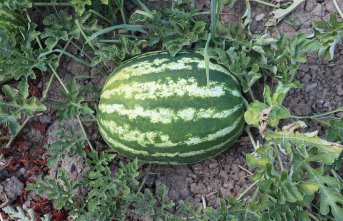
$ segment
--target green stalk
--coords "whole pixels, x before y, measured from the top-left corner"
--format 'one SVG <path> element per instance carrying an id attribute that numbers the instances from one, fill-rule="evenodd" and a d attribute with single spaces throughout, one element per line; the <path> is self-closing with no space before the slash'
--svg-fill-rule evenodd
<path id="1" fill-rule="evenodd" d="M 209 87 L 209 65 L 210 63 L 208 53 L 208 46 L 211 39 L 211 33 L 209 33 L 208 37 L 204 50 L 204 57 L 205 63 L 206 73 L 207 87 Z"/>
<path id="2" fill-rule="evenodd" d="M 32 117 L 30 116 L 31 117 L 27 117 L 19 128 L 17 134 L 23 129 Z M 13 136 L 12 136 L 8 143 L 6 144 L 5 148 L 9 148 L 12 143 L 14 140 L 16 136 L 17 135 Z"/>
<path id="3" fill-rule="evenodd" d="M 342 18 L 343 20 L 343 13 L 339 6 L 337 2 L 337 0 L 333 0 L 334 4 L 336 8 L 336 9 Z"/>
<path id="4" fill-rule="evenodd" d="M 246 109 L 248 109 L 250 105 L 249 106 L 249 102 L 244 98 L 246 97 L 243 97 L 243 102 Z"/>
<path id="5" fill-rule="evenodd" d="M 95 11 L 92 9 L 91 9 L 88 11 L 99 17 L 110 24 L 112 24 L 112 22 L 108 19 L 96 11 Z"/>
<path id="6" fill-rule="evenodd" d="M 82 123 L 79 115 L 76 115 L 78 121 L 82 131 L 86 139 L 91 150 L 95 150 L 94 149 L 91 143 L 85 130 Z"/>
<path id="7" fill-rule="evenodd" d="M 245 191 L 238 196 L 237 201 L 238 201 L 244 197 L 255 185 L 260 181 L 258 180 L 256 181 L 249 186 Z"/>
<path id="8" fill-rule="evenodd" d="M 272 3 L 267 2 L 260 0 L 250 0 L 250 1 L 258 3 L 271 7 L 276 8 L 280 8 L 280 6 L 272 4 Z"/>
<path id="9" fill-rule="evenodd" d="M 254 148 L 254 150 L 258 150 L 256 149 L 258 148 L 256 143 L 252 135 L 250 130 L 250 126 L 246 126 L 245 130 L 247 133 Z"/>
<path id="10" fill-rule="evenodd" d="M 316 216 L 309 212 L 308 214 L 312 219 L 316 221 L 320 221 Z"/>
<path id="11" fill-rule="evenodd" d="M 37 7 L 42 6 L 51 6 L 53 7 L 58 6 L 62 6 L 60 7 L 65 6 L 74 6 L 70 3 L 58 3 L 42 2 L 33 2 L 32 5 L 35 6 L 39 6 Z"/>
<path id="12" fill-rule="evenodd" d="M 256 201 L 255 200 L 258 195 L 259 191 L 259 187 L 257 187 L 250 201 L 252 202 Z"/>
<path id="13" fill-rule="evenodd" d="M 94 51 L 96 51 L 95 48 L 90 41 L 88 41 L 88 38 L 84 32 L 81 26 L 79 21 L 78 20 L 77 18 L 75 21 L 75 23 L 80 31 L 83 37 L 85 38 L 86 42 L 88 42 L 89 45 L 92 49 Z M 83 49 L 82 50 L 83 52 Z"/>
<path id="14" fill-rule="evenodd" d="M 277 154 L 278 160 L 280 165 L 281 171 L 285 171 L 284 170 L 283 164 L 281 158 L 279 150 Z"/>
<path id="15" fill-rule="evenodd" d="M 249 90 L 249 95 L 250 95 L 252 100 L 255 101 L 255 98 L 253 93 L 250 87 Z"/>
<path id="16" fill-rule="evenodd" d="M 316 115 L 310 116 L 293 116 L 292 114 L 291 118 L 298 119 L 310 119 L 322 117 L 333 114 L 339 112 L 343 112 L 343 107 L 341 107 L 337 109 L 332 111 Z"/>

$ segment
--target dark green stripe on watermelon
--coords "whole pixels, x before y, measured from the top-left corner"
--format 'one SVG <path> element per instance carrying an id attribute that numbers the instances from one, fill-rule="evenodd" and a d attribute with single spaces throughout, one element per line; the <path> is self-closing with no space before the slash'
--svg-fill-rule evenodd
<path id="1" fill-rule="evenodd" d="M 194 163 L 215 156 L 224 150 L 240 135 L 244 126 L 242 97 L 240 93 L 240 87 L 234 76 L 221 66 L 214 64 L 210 64 L 210 85 L 207 87 L 203 56 L 197 53 L 183 53 L 171 58 L 167 52 L 155 52 L 142 55 L 131 59 L 119 67 L 109 78 L 105 84 L 99 103 L 98 123 L 103 137 L 114 149 L 128 157 L 158 163 Z"/>

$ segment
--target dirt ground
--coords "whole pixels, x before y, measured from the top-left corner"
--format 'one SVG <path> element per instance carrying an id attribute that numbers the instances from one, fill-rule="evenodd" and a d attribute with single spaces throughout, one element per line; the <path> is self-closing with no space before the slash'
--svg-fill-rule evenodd
<path id="1" fill-rule="evenodd" d="M 49 95 L 50 99 L 47 103 L 48 109 L 41 115 L 33 118 L 15 141 L 11 149 L 0 149 L 0 154 L 4 154 L 4 159 L 0 160 L 0 208 L 6 205 L 21 205 L 25 208 L 33 208 L 40 213 L 52 212 L 57 217 L 63 217 L 66 213 L 51 210 L 51 203 L 30 191 L 24 189 L 27 184 L 49 173 L 55 175 L 56 167 L 51 170 L 46 166 L 47 156 L 46 151 L 50 143 L 56 139 L 55 130 L 60 127 L 77 127 L 77 123 L 73 121 L 68 121 L 64 123 L 60 123 L 51 109 L 51 101 L 59 98 L 60 85 L 55 81 Z M 218 157 L 196 164 L 180 166 L 153 165 L 149 171 L 146 165 L 141 170 L 142 174 L 148 174 L 145 184 L 146 187 L 156 190 L 163 184 L 167 185 L 170 191 L 168 197 L 174 200 L 183 200 L 193 203 L 204 203 L 208 206 L 218 206 L 218 198 L 222 198 L 230 194 L 236 196 L 243 192 L 251 183 L 250 177 L 251 173 L 245 162 L 245 154 L 253 151 L 246 133 L 241 138 L 230 148 Z M 285 104 L 294 115 L 311 115 L 333 110 L 343 105 L 343 45 L 337 48 L 337 53 L 333 61 L 329 62 L 312 54 L 307 64 L 302 64 L 296 78 L 304 85 L 301 89 L 291 91 L 286 99 Z M 310 34 L 312 21 L 327 18 L 329 13 L 336 11 L 332 1 L 307 0 L 299 6 L 297 10 L 283 21 L 277 28 L 279 32 L 291 35 L 302 32 Z M 95 71 L 78 63 L 71 59 L 64 57 L 58 71 L 64 82 L 70 81 L 72 76 L 81 74 L 95 76 Z M 251 27 L 253 32 L 260 33 L 264 30 L 263 24 L 268 20 L 269 8 L 252 2 L 252 22 Z M 239 1 L 232 9 L 226 7 L 220 18 L 224 23 L 232 23 L 238 21 L 244 12 L 244 6 L 243 1 Z M 86 169 L 83 162 L 78 158 L 68 158 L 61 165 L 70 172 L 71 176 L 81 177 Z M 90 136 L 91 142 L 99 149 L 106 148 L 106 144 L 99 135 L 95 124 L 89 123 L 86 127 L 87 132 Z M 39 97 L 48 79 L 47 75 L 39 76 L 36 80 L 31 82 L 30 90 L 32 95 Z M 101 85 L 105 77 L 82 81 L 82 85 Z M 210 0 L 198 0 L 197 7 L 205 11 L 209 10 Z M 308 131 L 319 130 L 323 133 L 325 129 L 314 123 L 309 123 Z M 129 161 L 122 156 L 118 156 L 116 160 Z M 342 113 L 335 115 L 342 118 Z M 114 163 L 113 168 L 118 164 Z"/>

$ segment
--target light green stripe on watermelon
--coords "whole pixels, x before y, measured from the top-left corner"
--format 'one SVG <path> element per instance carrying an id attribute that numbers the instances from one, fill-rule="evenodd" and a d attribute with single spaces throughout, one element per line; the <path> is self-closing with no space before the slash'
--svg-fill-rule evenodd
<path id="1" fill-rule="evenodd" d="M 152 60 L 139 62 L 129 66 L 130 67 L 122 67 L 119 73 L 114 76 L 114 77 L 109 79 L 106 83 L 104 87 L 105 89 L 115 81 L 119 81 L 126 80 L 132 77 L 160 73 L 167 71 L 188 70 L 192 70 L 192 64 L 196 64 L 198 69 L 205 73 L 205 61 L 198 58 L 186 57 L 171 62 L 170 59 L 164 58 L 156 58 Z M 223 67 L 217 64 L 210 63 L 209 67 L 210 71 L 217 71 L 225 74 L 230 76 L 237 84 L 238 82 L 234 76 L 227 70 Z M 154 55 L 153 53 L 148 56 Z"/>
<path id="2" fill-rule="evenodd" d="M 235 112 L 241 110 L 243 106 L 239 104 L 228 110 L 217 111 L 217 110 L 213 108 L 209 108 L 205 109 L 206 108 L 197 109 L 189 107 L 181 110 L 176 110 L 169 108 L 165 108 L 145 109 L 141 106 L 136 106 L 132 109 L 126 109 L 125 105 L 119 104 L 102 104 L 98 106 L 101 113 L 105 113 L 110 114 L 114 113 L 118 114 L 122 116 L 127 116 L 130 120 L 140 118 L 138 117 L 148 118 L 151 123 L 171 123 L 178 120 L 189 121 L 196 121 L 200 119 L 209 118 L 217 118 L 221 119 L 226 118 L 231 115 Z"/>
<path id="3" fill-rule="evenodd" d="M 194 77 L 186 79 L 180 79 L 176 81 L 167 78 L 165 82 L 154 81 L 141 83 L 137 82 L 132 82 L 128 84 L 122 84 L 115 88 L 109 90 L 105 90 L 102 94 L 102 98 L 111 98 L 115 96 L 120 96 L 129 99 L 143 100 L 148 99 L 157 99 L 166 97 L 183 96 L 187 95 L 193 97 L 220 97 L 225 95 L 225 91 L 229 92 L 232 96 L 241 97 L 240 92 L 236 89 L 230 89 L 226 87 L 224 83 L 214 82 L 210 82 L 208 86 L 200 86 Z"/>
<path id="4" fill-rule="evenodd" d="M 219 144 L 207 149 L 187 152 L 178 152 L 166 153 L 160 152 L 150 153 L 147 151 L 141 150 L 137 150 L 124 145 L 112 139 L 110 135 L 100 128 L 101 133 L 104 138 L 110 143 L 115 146 L 117 146 L 128 153 L 142 155 L 146 157 L 172 157 L 170 158 L 177 156 L 182 158 L 199 155 L 201 154 L 205 154 L 212 151 L 219 149 L 229 142 L 230 142 L 237 136 L 241 133 L 241 128 L 229 139 Z"/>
<path id="5" fill-rule="evenodd" d="M 203 56 L 197 53 L 184 53 L 171 57 L 166 52 L 153 52 L 133 58 L 123 63 L 109 78 L 105 84 L 100 99 L 97 118 L 101 133 L 106 142 L 120 153 L 128 157 L 152 162 L 176 164 L 197 162 L 214 156 L 223 151 L 237 139 L 244 127 L 244 110 L 240 86 L 235 78 L 228 70 L 217 64 L 211 63 L 210 68 L 210 83 L 208 87 Z"/>
<path id="6" fill-rule="evenodd" d="M 151 163 L 166 164 L 174 164 L 172 165 L 183 164 L 193 162 L 193 163 L 201 161 L 210 157 L 214 157 L 227 149 L 227 147 L 231 145 L 234 141 L 236 136 L 237 137 L 240 135 L 244 127 L 243 123 L 234 135 L 229 139 L 219 144 L 207 149 L 203 150 L 194 151 L 186 152 L 160 153 L 162 152 L 151 152 L 134 149 L 132 149 L 124 145 L 120 144 L 116 141 L 112 139 L 110 135 L 106 134 L 106 132 L 100 128 L 100 132 L 108 144 L 112 146 L 116 146 L 118 148 L 117 151 L 119 151 L 125 156 L 131 158 L 138 158 L 141 160 L 146 161 Z"/>
<path id="7" fill-rule="evenodd" d="M 166 147 L 166 148 L 175 146 L 186 145 L 190 146 L 200 144 L 218 139 L 225 136 L 234 131 L 241 122 L 241 118 L 238 118 L 229 126 L 218 130 L 204 137 L 200 137 L 196 136 L 195 137 L 191 137 L 185 140 L 182 140 L 176 143 L 171 141 L 169 135 L 164 133 L 160 131 L 150 131 L 144 132 L 140 130 L 136 129 L 132 129 L 132 127 L 128 124 L 121 125 L 113 120 L 104 120 L 100 119 L 99 122 L 107 131 L 112 131 L 112 135 L 117 136 L 119 139 L 131 142 L 136 142 L 140 145 L 144 147 L 148 145 L 153 145 L 156 147 Z M 183 134 L 179 137 L 183 138 L 184 136 Z M 157 143 L 156 140 L 162 141 Z"/>

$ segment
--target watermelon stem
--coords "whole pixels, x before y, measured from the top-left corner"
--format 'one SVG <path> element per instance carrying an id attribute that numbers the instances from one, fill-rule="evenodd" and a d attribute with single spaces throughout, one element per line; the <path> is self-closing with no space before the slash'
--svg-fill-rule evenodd
<path id="1" fill-rule="evenodd" d="M 250 87 L 249 89 L 249 93 L 251 97 L 251 98 L 254 102 L 255 98 L 254 95 Z"/>
<path id="2" fill-rule="evenodd" d="M 209 64 L 210 64 L 208 52 L 208 46 L 211 39 L 211 33 L 209 33 L 208 37 L 204 50 L 204 58 L 205 62 L 206 74 L 207 83 L 207 87 L 209 87 Z"/>
<path id="3" fill-rule="evenodd" d="M 51 7 L 62 6 L 60 7 L 64 6 L 62 7 L 67 6 L 74 6 L 70 3 L 57 3 L 41 2 L 33 2 L 32 5 L 35 6 L 39 7 L 40 6 L 53 6 Z"/>
<path id="4" fill-rule="evenodd" d="M 257 183 L 261 180 L 258 180 L 256 181 L 249 186 L 246 190 L 237 197 L 237 201 L 241 200 Z"/>
<path id="5" fill-rule="evenodd" d="M 255 151 L 256 149 L 257 151 L 258 147 L 254 139 L 250 130 L 250 126 L 246 126 L 245 130 L 247 133 L 254 148 Z"/>
<path id="6" fill-rule="evenodd" d="M 90 141 L 84 128 L 79 115 L 76 116 L 79 123 L 82 131 L 85 136 L 86 139 L 89 146 L 91 150 L 95 150 L 94 149 Z"/>

